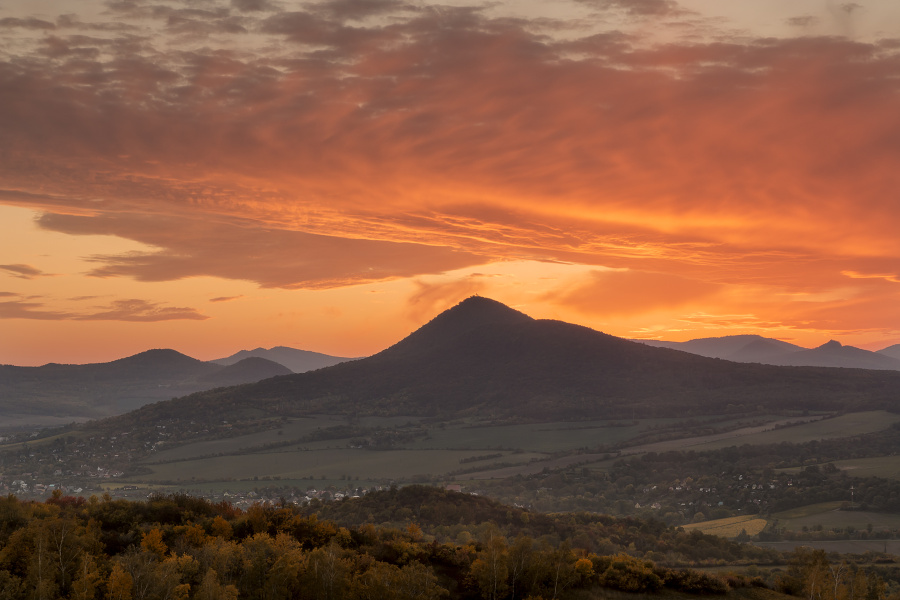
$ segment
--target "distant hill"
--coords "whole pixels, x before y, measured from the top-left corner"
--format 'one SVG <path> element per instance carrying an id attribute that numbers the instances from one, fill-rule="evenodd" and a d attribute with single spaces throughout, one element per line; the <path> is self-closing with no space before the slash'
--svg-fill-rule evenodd
<path id="1" fill-rule="evenodd" d="M 771 355 L 779 355 L 796 351 L 804 350 L 804 348 L 778 340 L 767 338 L 757 335 L 734 335 L 721 337 L 705 338 L 700 338 L 684 342 L 676 342 L 652 340 L 632 340 L 656 347 L 662 347 L 679 350 L 711 358 L 718 358 L 743 362 L 764 362 L 762 361 L 742 361 L 735 357 L 744 354 L 767 357 Z"/>
<path id="2" fill-rule="evenodd" d="M 281 364 L 295 373 L 301 373 L 334 365 L 354 359 L 350 358 L 332 356 L 325 354 L 282 346 L 277 346 L 269 349 L 259 348 L 252 350 L 242 350 L 226 358 L 215 359 L 210 362 L 225 366 L 232 365 L 247 358 L 256 357 L 265 359 Z"/>
<path id="3" fill-rule="evenodd" d="M 826 410 L 892 406 L 900 395 L 900 373 L 824 368 L 790 368 L 723 361 L 637 343 L 564 322 L 534 319 L 487 298 L 472 297 L 443 313 L 400 342 L 374 356 L 306 373 L 279 377 L 240 387 L 216 390 L 150 406 L 124 418 L 132 424 L 159 419 L 205 420 L 211 414 L 234 421 L 320 413 L 341 414 L 416 415 L 441 418 L 465 417 L 544 420 L 590 418 L 629 418 L 633 416 L 684 416 L 762 408 L 769 410 Z"/>
<path id="4" fill-rule="evenodd" d="M 900 360 L 900 344 L 896 344 L 880 350 L 876 353 L 883 355 L 894 358 Z"/>
<path id="5" fill-rule="evenodd" d="M 51 363 L 40 367 L 25 367 L 0 365 L 0 417 L 29 417 L 28 421 L 41 424 L 41 417 L 69 418 L 109 416 L 126 412 L 147 404 L 221 386 L 252 382 L 268 377 L 290 373 L 286 367 L 261 359 L 226 367 L 198 360 L 170 349 L 154 349 L 110 362 L 79 365 Z"/>
<path id="6" fill-rule="evenodd" d="M 855 368 L 883 370 L 900 370 L 900 345 L 890 347 L 878 352 L 873 352 L 850 346 L 844 346 L 836 341 L 829 342 L 817 348 L 809 349 L 775 339 L 754 335 L 736 335 L 713 338 L 701 338 L 683 342 L 676 342 L 652 340 L 633 340 L 652 346 L 674 349 L 712 358 L 717 358 L 739 362 L 758 363 L 785 366 L 809 366 Z"/>
<path id="7" fill-rule="evenodd" d="M 887 355 L 869 351 L 850 346 L 845 346 L 833 340 L 816 348 L 793 353 L 779 359 L 776 364 L 795 366 L 819 366 L 853 368 L 887 370 L 900 370 L 900 360 Z"/>
<path id="8" fill-rule="evenodd" d="M 258 381 L 272 377 L 291 374 L 291 370 L 287 367 L 274 361 L 259 357 L 249 357 L 231 364 L 198 379 L 198 381 L 218 386 L 226 386 Z"/>

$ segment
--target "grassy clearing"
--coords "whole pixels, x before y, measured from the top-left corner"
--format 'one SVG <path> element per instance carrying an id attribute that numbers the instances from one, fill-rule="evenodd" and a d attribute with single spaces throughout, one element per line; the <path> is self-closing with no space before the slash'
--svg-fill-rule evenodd
<path id="1" fill-rule="evenodd" d="M 232 479 L 275 477 L 286 479 L 326 478 L 409 479 L 418 476 L 434 476 L 473 466 L 489 468 L 503 462 L 527 462 L 539 455 L 524 453 L 505 453 L 496 459 L 461 464 L 459 460 L 479 456 L 481 451 L 423 451 L 419 450 L 373 451 L 345 448 L 292 452 L 271 452 L 206 458 L 150 466 L 153 474 L 134 477 L 128 481 L 157 482 L 226 481 Z"/>
<path id="2" fill-rule="evenodd" d="M 683 528 L 688 531 L 696 529 L 706 534 L 710 534 L 728 538 L 734 538 L 743 531 L 752 536 L 757 534 L 763 530 L 767 524 L 766 519 L 758 518 L 751 515 L 741 516 L 714 520 L 693 524 L 683 525 Z"/>
<path id="3" fill-rule="evenodd" d="M 675 450 L 688 450 L 703 451 L 747 444 L 754 445 L 777 444 L 785 442 L 794 443 L 802 443 L 817 440 L 838 439 L 883 430 L 900 420 L 900 414 L 889 413 L 885 411 L 870 411 L 843 415 L 834 418 L 817 420 L 799 425 L 773 429 L 769 426 L 751 427 L 733 431 L 725 434 L 688 438 L 644 445 L 626 449 L 629 453 L 660 452 Z"/>
<path id="4" fill-rule="evenodd" d="M 900 540 L 839 540 L 837 541 L 795 541 L 773 542 L 753 542 L 757 545 L 785 552 L 789 552 L 798 547 L 805 547 L 824 550 L 829 553 L 835 552 L 842 554 L 863 554 L 867 552 L 875 552 L 895 554 L 900 554 Z"/>
<path id="5" fill-rule="evenodd" d="M 270 444 L 300 438 L 318 431 L 338 426 L 348 425 L 348 419 L 338 416 L 321 415 L 313 417 L 291 419 L 277 427 L 265 431 L 223 439 L 195 442 L 153 454 L 152 461 L 159 462 L 190 459 L 219 454 L 231 454 L 239 452 L 252 452 Z M 368 427 L 395 427 L 418 421 L 417 417 L 367 417 L 359 420 L 357 424 Z M 335 440 L 330 440 L 327 445 L 344 445 Z M 317 442 L 316 447 L 326 447 Z"/>
<path id="6" fill-rule="evenodd" d="M 838 461 L 834 463 L 839 469 L 847 471 L 849 475 L 856 477 L 880 477 L 888 479 L 900 479 L 900 456 L 886 456 L 879 457 Z"/>
<path id="7" fill-rule="evenodd" d="M 900 515 L 896 514 L 862 511 L 840 511 L 841 502 L 830 502 L 811 505 L 771 515 L 771 519 L 778 519 L 778 526 L 793 531 L 802 531 L 804 527 L 810 530 L 814 530 L 820 527 L 827 532 L 837 528 L 844 529 L 851 527 L 859 530 L 867 529 L 871 525 L 873 531 L 884 531 L 900 528 Z"/>
<path id="8" fill-rule="evenodd" d="M 632 438 L 646 429 L 650 421 L 639 421 L 635 425 L 619 426 L 609 426 L 608 422 L 593 422 L 571 423 L 566 422 L 497 426 L 435 428 L 429 431 L 429 438 L 405 445 L 410 449 L 477 449 L 520 448 L 527 451 L 548 453 L 573 450 L 585 447 L 593 447 L 602 444 L 617 444 Z"/>

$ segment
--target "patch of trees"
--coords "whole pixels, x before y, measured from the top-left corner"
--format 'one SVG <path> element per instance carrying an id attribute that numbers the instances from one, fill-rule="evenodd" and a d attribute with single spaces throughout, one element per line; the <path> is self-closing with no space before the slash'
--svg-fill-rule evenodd
<path id="1" fill-rule="evenodd" d="M 55 495 L 44 503 L 22 502 L 11 496 L 0 500 L 0 599 L 54 600 L 61 597 L 82 600 L 184 600 L 373 599 L 427 600 L 451 597 L 467 599 L 586 598 L 606 589 L 649 593 L 666 589 L 701 594 L 723 594 L 729 589 L 725 580 L 695 571 L 667 569 L 632 553 L 599 554 L 523 534 L 508 538 L 495 523 L 481 523 L 476 535 L 463 543 L 440 542 L 411 521 L 404 529 L 367 523 L 350 528 L 301 512 L 293 505 L 269 506 L 255 505 L 243 512 L 226 503 L 215 504 L 185 495 L 157 496 L 143 502 Z"/>

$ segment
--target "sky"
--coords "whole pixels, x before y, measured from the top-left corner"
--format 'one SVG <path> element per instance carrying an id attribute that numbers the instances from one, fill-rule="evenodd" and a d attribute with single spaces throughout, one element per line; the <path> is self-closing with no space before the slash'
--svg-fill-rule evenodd
<path id="1" fill-rule="evenodd" d="M 564 319 L 621 337 L 675 340 L 752 333 L 813 347 L 831 340 L 875 350 L 900 342 L 900 7 L 896 0 L 841 2 L 826 0 L 512 0 L 487 2 L 404 0 L 0 0 L 0 364 L 99 363 L 154 348 L 172 348 L 206 361 L 241 350 L 283 345 L 341 356 L 365 356 L 384 349 L 471 294 L 491 297 L 536 318 Z"/>

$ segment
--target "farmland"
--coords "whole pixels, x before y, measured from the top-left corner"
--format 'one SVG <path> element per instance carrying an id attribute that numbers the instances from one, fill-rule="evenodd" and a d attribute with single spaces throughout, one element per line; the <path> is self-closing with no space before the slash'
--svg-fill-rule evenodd
<path id="1" fill-rule="evenodd" d="M 732 539 L 738 536 L 742 531 L 751 536 L 756 535 L 766 527 L 767 523 L 765 519 L 759 518 L 749 515 L 713 520 L 700 523 L 691 524 L 687 524 L 682 527 L 687 531 L 696 530 L 706 534 L 711 534 Z"/>

